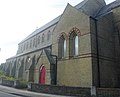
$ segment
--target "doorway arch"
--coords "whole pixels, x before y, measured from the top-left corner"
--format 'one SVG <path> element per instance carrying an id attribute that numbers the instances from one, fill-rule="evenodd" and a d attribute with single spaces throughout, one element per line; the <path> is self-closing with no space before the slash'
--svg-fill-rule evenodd
<path id="1" fill-rule="evenodd" d="M 40 84 L 45 84 L 46 76 L 46 69 L 44 65 L 42 65 L 40 69 L 40 70 L 39 83 Z"/>

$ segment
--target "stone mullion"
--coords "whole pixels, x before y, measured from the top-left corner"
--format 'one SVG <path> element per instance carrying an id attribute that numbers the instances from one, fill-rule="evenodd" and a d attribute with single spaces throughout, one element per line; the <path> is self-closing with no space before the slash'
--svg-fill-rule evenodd
<path id="1" fill-rule="evenodd" d="M 69 39 L 67 39 L 66 42 L 66 58 L 69 58 L 69 48 L 70 50 L 69 45 Z"/>

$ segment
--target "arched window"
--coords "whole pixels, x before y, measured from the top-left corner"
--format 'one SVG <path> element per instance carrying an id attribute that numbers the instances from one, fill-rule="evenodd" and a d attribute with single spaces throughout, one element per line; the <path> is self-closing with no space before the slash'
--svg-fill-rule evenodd
<path id="1" fill-rule="evenodd" d="M 49 41 L 51 37 L 51 33 L 52 32 L 48 31 L 47 36 L 47 41 Z"/>
<path id="2" fill-rule="evenodd" d="M 39 46 L 40 42 L 40 34 L 38 37 L 38 42 L 37 42 Z"/>
<path id="3" fill-rule="evenodd" d="M 29 69 L 29 66 L 31 62 L 31 58 L 29 57 L 27 57 L 25 66 L 25 70 Z"/>
<path id="4" fill-rule="evenodd" d="M 43 33 L 42 36 L 42 42 L 44 42 L 45 35 Z"/>
<path id="5" fill-rule="evenodd" d="M 77 57 L 78 53 L 78 36 L 75 36 L 75 54 Z"/>
<path id="6" fill-rule="evenodd" d="M 59 40 L 58 47 L 58 57 L 61 58 L 66 57 L 66 41 L 63 35 L 62 35 Z"/>
<path id="7" fill-rule="evenodd" d="M 78 44 L 78 39 L 79 41 L 77 34 L 74 32 L 73 31 L 70 35 L 70 39 L 69 37 L 70 41 L 69 39 L 70 44 L 69 47 L 70 51 L 69 49 L 70 53 L 70 57 L 77 56 L 78 54 L 78 47 L 79 49 Z"/>
<path id="8" fill-rule="evenodd" d="M 64 44 L 63 48 L 64 46 L 63 50 L 64 48 L 63 53 L 63 57 L 66 57 L 66 40 L 64 38 Z"/>
<path id="9" fill-rule="evenodd" d="M 36 44 L 35 43 L 35 37 L 33 40 L 33 46 L 34 48 Z"/>
<path id="10" fill-rule="evenodd" d="M 20 54 L 22 51 L 22 45 L 20 45 Z"/>
<path id="11" fill-rule="evenodd" d="M 29 42 L 27 42 L 26 47 L 27 50 L 28 48 Z"/>
<path id="12" fill-rule="evenodd" d="M 24 43 L 23 47 L 24 45 L 23 49 L 24 47 L 23 51 L 25 51 L 26 45 L 26 43 Z"/>
<path id="13" fill-rule="evenodd" d="M 23 47 L 23 43 L 21 46 L 21 51 L 22 53 L 24 48 Z"/>
<path id="14" fill-rule="evenodd" d="M 30 49 L 32 46 L 32 40 L 30 40 Z"/>

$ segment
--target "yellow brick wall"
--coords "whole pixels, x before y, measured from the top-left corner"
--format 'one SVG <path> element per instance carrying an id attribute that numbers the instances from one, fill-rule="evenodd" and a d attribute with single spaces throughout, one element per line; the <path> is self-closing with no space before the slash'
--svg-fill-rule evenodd
<path id="1" fill-rule="evenodd" d="M 72 6 L 68 5 L 65 10 L 60 20 L 56 26 L 54 32 L 53 31 L 52 46 L 52 53 L 56 55 L 58 55 L 58 38 L 63 31 L 66 34 L 67 38 L 67 53 L 66 58 L 59 60 L 58 59 L 57 72 L 57 83 L 58 85 L 73 86 L 90 87 L 92 84 L 92 71 L 91 48 L 90 28 L 89 17 L 83 13 L 81 12 L 80 12 L 74 8 Z M 70 59 L 69 56 L 69 33 L 72 28 L 74 28 L 74 27 L 78 28 L 80 30 L 79 43 L 79 55 L 75 58 Z"/>
<path id="2" fill-rule="evenodd" d="M 68 60 L 62 60 L 58 62 L 58 85 L 73 86 L 88 87 L 90 87 L 92 84 L 92 72 L 91 74 L 92 68 L 91 59 L 90 57 L 86 58 L 88 57 L 84 58 L 79 58 Z"/>

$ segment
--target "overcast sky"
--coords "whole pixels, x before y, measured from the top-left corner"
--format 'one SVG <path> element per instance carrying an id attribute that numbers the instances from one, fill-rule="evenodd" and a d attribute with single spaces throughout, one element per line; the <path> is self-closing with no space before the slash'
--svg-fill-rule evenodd
<path id="1" fill-rule="evenodd" d="M 63 12 L 67 4 L 68 3 L 69 3 L 73 6 L 74 6 L 82 1 L 83 0 L 0 0 L 0 46 L 1 50 L 0 55 L 0 63 L 6 62 L 5 61 L 6 59 L 15 55 L 16 55 L 18 44 L 21 41 L 31 33 L 38 27 L 38 28 L 42 26 L 48 22 L 55 18 Z M 107 4 L 115 0 L 106 0 Z"/>

